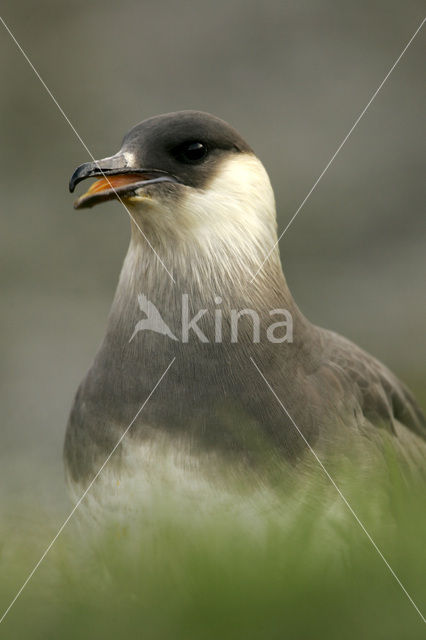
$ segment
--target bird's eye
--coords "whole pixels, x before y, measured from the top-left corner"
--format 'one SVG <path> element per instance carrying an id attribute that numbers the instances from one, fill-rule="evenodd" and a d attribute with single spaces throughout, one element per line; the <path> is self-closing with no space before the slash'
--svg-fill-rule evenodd
<path id="1" fill-rule="evenodd" d="M 176 156 L 180 161 L 192 164 L 198 163 L 202 161 L 207 155 L 208 151 L 206 144 L 197 141 L 193 141 L 188 143 L 185 143 L 178 148 L 176 152 Z"/>

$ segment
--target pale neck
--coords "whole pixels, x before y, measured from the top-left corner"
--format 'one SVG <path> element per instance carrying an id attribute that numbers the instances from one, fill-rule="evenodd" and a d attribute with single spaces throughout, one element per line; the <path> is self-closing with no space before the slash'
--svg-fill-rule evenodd
<path id="1" fill-rule="evenodd" d="M 208 304 L 214 295 L 221 296 L 225 303 L 257 307 L 272 306 L 283 306 L 292 310 L 296 307 L 287 285 L 281 266 L 277 246 L 252 282 L 252 279 L 265 257 L 267 251 L 262 247 L 254 244 L 239 251 L 232 250 L 226 241 L 213 243 L 208 251 L 193 242 L 176 238 L 166 243 L 151 235 L 144 238 L 132 222 L 132 233 L 129 248 L 123 266 L 116 295 L 123 304 L 123 296 L 135 296 L 139 293 L 143 293 L 152 300 L 168 299 L 185 292 L 195 297 L 198 302 Z"/>

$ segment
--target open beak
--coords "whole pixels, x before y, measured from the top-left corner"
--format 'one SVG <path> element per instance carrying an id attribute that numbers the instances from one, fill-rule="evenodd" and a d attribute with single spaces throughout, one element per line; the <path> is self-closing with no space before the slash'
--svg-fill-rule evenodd
<path id="1" fill-rule="evenodd" d="M 101 176 L 97 181 L 93 183 L 87 191 L 75 201 L 74 208 L 78 209 L 91 207 L 101 202 L 116 199 L 120 200 L 136 196 L 136 191 L 148 185 L 161 182 L 180 182 L 176 177 L 162 170 L 150 169 L 136 169 L 129 166 L 125 154 L 119 154 L 97 161 L 85 163 L 77 168 L 71 177 L 69 185 L 70 192 L 74 191 L 76 184 L 87 178 Z"/>

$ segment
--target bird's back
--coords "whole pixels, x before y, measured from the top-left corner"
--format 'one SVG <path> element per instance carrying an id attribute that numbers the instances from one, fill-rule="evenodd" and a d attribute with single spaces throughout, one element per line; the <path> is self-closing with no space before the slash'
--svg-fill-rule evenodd
<path id="1" fill-rule="evenodd" d="M 374 439 L 379 432 L 387 432 L 400 449 L 419 450 L 422 455 L 426 454 L 426 418 L 408 388 L 381 362 L 349 340 L 334 332 L 321 329 L 322 353 L 319 376 L 328 382 L 324 386 L 324 396 L 334 388 L 334 402 L 341 396 L 345 398 L 345 410 L 349 421 L 350 419 L 349 411 L 353 414 L 354 422 L 363 435 Z"/>

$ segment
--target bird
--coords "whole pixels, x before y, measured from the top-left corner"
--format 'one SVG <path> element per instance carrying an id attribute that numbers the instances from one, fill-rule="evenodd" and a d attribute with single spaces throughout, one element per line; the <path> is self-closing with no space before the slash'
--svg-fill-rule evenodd
<path id="1" fill-rule="evenodd" d="M 67 479 L 75 495 L 89 485 L 107 458 L 112 485 L 127 476 L 138 478 L 148 486 L 154 476 L 169 473 L 171 484 L 190 477 L 193 482 L 205 469 L 209 461 L 239 470 L 254 469 L 268 459 L 297 467 L 309 447 L 321 452 L 352 451 L 355 443 L 361 443 L 364 450 L 380 447 L 384 439 L 409 456 L 419 455 L 424 462 L 426 421 L 411 392 L 385 365 L 344 337 L 311 323 L 302 313 L 291 294 L 284 275 L 278 249 L 275 197 L 268 174 L 251 147 L 231 125 L 211 114 L 189 110 L 153 116 L 134 126 L 125 136 L 119 151 L 110 157 L 80 165 L 70 179 L 70 192 L 84 179 L 97 179 L 75 202 L 75 209 L 85 209 L 110 200 L 120 200 L 130 216 L 130 239 L 107 324 L 106 334 L 91 366 L 77 390 L 66 429 L 64 455 Z M 286 319 L 274 324 L 277 314 Z"/>

